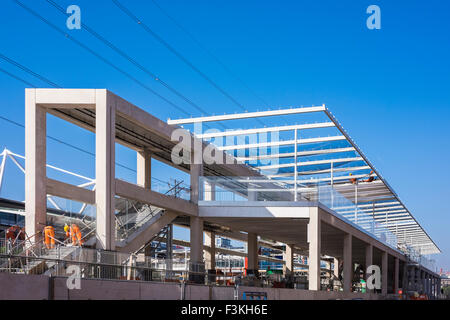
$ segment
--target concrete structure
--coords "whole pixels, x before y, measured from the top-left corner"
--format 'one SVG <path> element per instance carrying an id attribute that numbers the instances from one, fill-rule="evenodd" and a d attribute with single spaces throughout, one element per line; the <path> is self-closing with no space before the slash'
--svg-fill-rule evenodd
<path id="1" fill-rule="evenodd" d="M 302 108 L 254 114 L 259 117 L 316 112 L 325 112 L 332 122 L 216 133 L 190 133 L 176 126 L 177 124 L 248 118 L 252 115 L 246 114 L 164 122 L 108 91 L 101 89 L 26 89 L 26 230 L 29 235 L 37 233 L 46 223 L 48 194 L 94 205 L 96 209 L 96 248 L 132 253 L 136 252 L 152 239 L 165 225 L 173 223 L 190 227 L 190 265 L 203 265 L 206 250 L 207 269 L 215 269 L 215 235 L 222 234 L 247 243 L 248 270 L 258 270 L 258 238 L 277 240 L 286 245 L 284 266 L 287 274 L 295 273 L 294 261 L 295 253 L 309 256 L 308 282 L 310 291 L 321 291 L 321 256 L 334 257 L 334 274 L 339 276 L 339 261 L 343 264 L 342 280 L 344 296 L 352 291 L 355 264 L 368 266 L 374 264 L 381 266 L 381 293 L 385 296 L 410 283 L 417 287 L 422 279 L 437 278 L 436 274 L 422 265 L 411 267 L 408 258 L 397 244 L 399 238 L 407 246 L 408 237 L 415 236 L 424 252 L 440 251 L 385 181 L 373 167 L 325 107 Z M 46 112 L 96 133 L 96 191 L 46 178 Z M 264 157 L 294 157 L 294 163 L 259 166 L 263 156 L 257 155 L 257 165 L 249 165 L 252 156 L 238 157 L 227 151 L 260 147 L 263 143 L 215 147 L 202 139 L 218 136 L 252 134 L 295 130 L 295 140 L 265 143 L 273 145 L 295 145 L 294 153 L 270 155 Z M 115 220 L 116 196 L 164 209 L 162 213 L 154 217 L 130 237 L 120 242 L 115 237 Z M 151 187 L 152 158 L 190 174 L 190 200 L 175 198 L 153 191 Z M 135 184 L 116 179 L 114 170 L 116 142 L 137 151 L 137 179 Z M 299 130 L 337 128 L 343 135 L 323 138 L 298 138 Z M 298 145 L 329 143 L 334 141 L 345 141 L 351 146 L 328 149 L 317 149 L 298 152 Z M 301 157 L 352 151 L 356 156 L 343 158 L 297 161 Z M 220 188 L 248 201 L 220 201 L 216 194 Z M 293 169 L 295 173 L 262 174 L 266 169 Z M 319 175 L 326 173 L 330 177 L 301 180 L 298 176 Z M 411 274 L 408 269 L 423 271 L 410 281 L 403 281 Z M 345 198 L 349 206 L 337 208 L 338 197 Z M 276 180 L 283 175 L 294 175 L 294 180 Z M 359 170 L 372 171 L 353 176 L 346 173 Z M 323 186 L 317 182 L 325 183 L 327 198 L 323 198 Z M 177 146 L 182 148 L 182 153 L 172 152 Z M 173 138 L 184 133 L 182 141 Z M 359 167 L 345 165 L 363 162 Z M 399 218 L 407 222 L 401 225 L 396 222 Z M 395 243 L 387 239 L 395 234 Z M 363 224 L 370 219 L 371 228 Z M 381 236 L 377 235 L 378 230 L 385 230 Z M 331 167 L 326 170 L 316 165 Z M 304 297 L 314 297 L 308 293 Z"/>

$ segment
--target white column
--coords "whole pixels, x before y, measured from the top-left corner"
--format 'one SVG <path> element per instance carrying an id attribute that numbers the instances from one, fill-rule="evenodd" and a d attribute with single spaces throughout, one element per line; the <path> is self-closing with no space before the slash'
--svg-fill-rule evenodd
<path id="1" fill-rule="evenodd" d="M 388 256 L 387 252 L 383 251 L 382 254 L 382 293 L 383 295 L 387 295 L 388 277 Z"/>
<path id="2" fill-rule="evenodd" d="M 151 189 L 151 164 L 152 158 L 151 153 L 149 150 L 145 149 L 146 150 L 138 151 L 137 154 L 137 184 L 147 189 Z"/>
<path id="3" fill-rule="evenodd" d="M 247 237 L 248 237 L 247 241 L 247 245 L 248 269 L 251 270 L 257 270 L 259 269 L 258 258 L 258 246 L 257 235 L 253 233 L 248 233 Z"/>
<path id="4" fill-rule="evenodd" d="M 309 255 L 308 259 L 309 269 L 309 290 L 313 290 L 317 291 L 320 290 L 320 275 L 321 271 L 320 267 L 321 247 L 321 222 L 320 215 L 318 207 L 310 209 L 310 216 L 308 226 L 308 233 L 307 237 L 309 245 Z"/>
<path id="5" fill-rule="evenodd" d="M 333 272 L 335 277 L 338 278 L 339 276 L 339 260 L 336 258 L 335 257 L 333 262 L 334 266 L 333 270 L 334 269 L 333 271 L 335 272 Z"/>
<path id="6" fill-rule="evenodd" d="M 343 246 L 343 288 L 344 292 L 349 292 L 351 291 L 353 271 L 352 248 L 352 235 L 347 233 L 344 237 Z"/>
<path id="7" fill-rule="evenodd" d="M 294 136 L 295 143 L 294 144 L 294 149 L 295 147 L 294 154 L 294 159 L 295 163 L 294 168 L 295 172 L 294 173 L 294 201 L 297 201 L 298 199 L 298 162 L 297 164 L 298 158 L 298 142 L 297 144 L 298 136 L 298 131 L 299 130 L 295 129 Z"/>
<path id="8" fill-rule="evenodd" d="M 204 195 L 203 199 L 206 201 L 215 201 L 216 199 L 216 187 L 215 183 L 207 180 L 205 180 L 204 183 Z"/>
<path id="9" fill-rule="evenodd" d="M 42 107 L 35 104 L 35 89 L 26 89 L 25 94 L 25 165 L 26 169 L 25 174 L 25 210 L 26 214 L 25 223 L 25 228 L 27 233 L 30 237 L 43 230 L 46 223 L 47 200 L 46 195 L 46 110 Z M 33 240 L 39 240 L 41 236 L 36 236 Z"/>
<path id="10" fill-rule="evenodd" d="M 115 191 L 115 106 L 106 90 L 96 90 L 96 192 L 96 214 L 97 248 L 108 250 L 115 250 L 115 219 L 114 215 L 115 207 L 114 201 Z"/>

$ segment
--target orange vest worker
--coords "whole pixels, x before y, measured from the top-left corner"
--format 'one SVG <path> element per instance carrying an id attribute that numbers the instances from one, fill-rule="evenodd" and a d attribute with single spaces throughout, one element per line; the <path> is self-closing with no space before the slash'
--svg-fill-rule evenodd
<path id="1" fill-rule="evenodd" d="M 54 248 L 55 244 L 55 232 L 54 227 L 50 226 L 46 226 L 44 229 L 44 238 L 45 244 L 48 250 L 49 249 Z"/>
<path id="2" fill-rule="evenodd" d="M 82 244 L 82 239 L 81 232 L 79 228 L 76 224 L 72 224 L 70 227 L 70 230 L 66 231 L 66 236 L 69 237 L 69 235 L 72 239 L 72 245 L 74 246 L 78 245 L 81 246 Z"/>

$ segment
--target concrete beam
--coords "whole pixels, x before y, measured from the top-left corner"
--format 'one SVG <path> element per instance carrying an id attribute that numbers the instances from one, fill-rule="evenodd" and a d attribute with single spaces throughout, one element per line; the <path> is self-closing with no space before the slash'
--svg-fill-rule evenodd
<path id="1" fill-rule="evenodd" d="M 75 201 L 82 203 L 91 204 L 95 204 L 95 193 L 94 191 L 83 188 L 73 185 L 69 184 L 59 181 L 47 178 L 47 194 Z"/>
<path id="2" fill-rule="evenodd" d="M 48 108 L 89 108 L 94 109 L 97 102 L 96 99 L 96 95 L 98 90 L 94 89 L 44 89 L 41 88 L 37 89 L 32 89 L 36 91 L 36 103 L 44 106 Z"/>
<path id="3" fill-rule="evenodd" d="M 117 243 L 118 249 L 121 252 L 133 253 L 140 249 L 143 246 L 148 243 L 149 239 L 150 239 L 157 235 L 166 225 L 171 223 L 178 216 L 175 212 L 167 211 L 163 212 L 165 213 L 161 213 L 151 219 L 139 229 L 141 231 L 137 231 L 125 240 L 119 243 Z"/>
<path id="4" fill-rule="evenodd" d="M 157 207 L 173 211 L 179 214 L 185 214 L 193 216 L 197 216 L 198 212 L 198 209 L 196 205 L 186 200 L 170 196 L 165 195 L 154 191 L 146 189 L 137 185 L 121 180 L 116 179 L 115 184 L 116 194 L 124 198 L 135 200 L 145 203 L 153 205 Z"/>
<path id="5" fill-rule="evenodd" d="M 239 218 L 309 218 L 309 207 L 306 205 L 311 205 L 311 203 L 303 205 L 301 202 L 291 202 L 253 201 L 236 201 L 232 202 L 224 201 L 214 201 L 216 202 L 201 201 L 199 204 L 199 215 L 206 218 L 218 218 L 223 217 L 230 218 L 234 217 Z"/>

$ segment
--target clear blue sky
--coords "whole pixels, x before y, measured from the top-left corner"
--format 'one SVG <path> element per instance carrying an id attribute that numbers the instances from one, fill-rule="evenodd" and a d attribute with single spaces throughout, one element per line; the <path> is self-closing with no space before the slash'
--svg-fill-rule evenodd
<path id="1" fill-rule="evenodd" d="M 272 107 L 326 104 L 336 116 L 442 250 L 443 254 L 437 257 L 439 265 L 450 270 L 450 216 L 447 201 L 450 197 L 448 160 L 450 156 L 449 124 L 450 114 L 450 28 L 448 24 L 450 2 L 437 0 L 421 1 L 188 1 L 157 0 L 160 6 L 193 35 L 253 91 L 248 90 L 187 36 L 150 1 L 121 1 L 194 64 L 234 97 L 249 110 L 266 109 L 265 102 Z M 162 119 L 184 117 L 181 113 L 53 30 L 18 6 L 11 0 L 3 0 L 0 12 L 0 52 L 64 87 L 107 88 Z M 92 1 L 55 0 L 62 8 L 74 3 L 81 7 L 83 22 L 107 38 L 165 81 L 210 113 L 236 112 L 240 110 L 119 10 L 110 0 Z M 21 0 L 53 23 L 192 114 L 201 115 L 198 111 L 170 93 L 155 81 L 84 31 L 66 29 L 64 16 L 44 0 Z M 0 72 L 0 115 L 24 123 L 24 84 Z M 93 177 L 93 158 L 49 141 L 48 158 L 51 163 Z M 94 152 L 94 137 L 78 129 L 68 128 L 58 120 L 50 118 L 48 134 Z M 24 153 L 23 129 L 0 120 L 0 147 L 6 146 L 19 153 Z M 367 30 L 365 9 L 373 3 L 381 7 L 381 30 Z M 49 86 L 1 60 L 0 67 L 40 87 Z M 121 163 L 135 167 L 135 155 L 124 150 L 118 157 Z M 165 174 L 163 169 L 156 171 L 156 177 L 164 178 Z"/>

